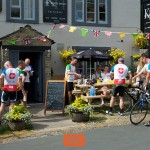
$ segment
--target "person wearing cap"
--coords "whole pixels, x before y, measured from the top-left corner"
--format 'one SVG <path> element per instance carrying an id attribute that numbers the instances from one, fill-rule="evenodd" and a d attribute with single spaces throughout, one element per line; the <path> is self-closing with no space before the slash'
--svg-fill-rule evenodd
<path id="1" fill-rule="evenodd" d="M 124 63 L 124 58 L 119 58 L 118 60 L 118 64 L 114 65 L 111 70 L 110 74 L 112 74 L 109 76 L 114 76 L 114 84 L 112 92 L 112 94 L 110 102 L 110 106 L 109 110 L 106 111 L 106 113 L 112 115 L 116 95 L 119 93 L 120 105 L 119 103 L 120 111 L 119 113 L 122 117 L 123 115 L 124 101 L 123 99 L 125 90 L 126 78 L 129 73 L 129 85 L 131 85 L 132 81 L 132 76 L 131 71 Z"/>

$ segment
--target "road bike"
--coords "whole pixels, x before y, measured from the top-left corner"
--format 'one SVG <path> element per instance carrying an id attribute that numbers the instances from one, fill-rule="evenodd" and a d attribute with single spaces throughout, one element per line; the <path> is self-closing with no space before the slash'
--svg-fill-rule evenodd
<path id="1" fill-rule="evenodd" d="M 140 96 L 140 100 L 135 103 L 131 109 L 130 116 L 130 122 L 135 125 L 137 125 L 143 121 L 147 115 L 149 108 L 150 100 L 150 96 L 147 92 L 146 94 L 143 90 L 143 92 L 141 92 Z"/>

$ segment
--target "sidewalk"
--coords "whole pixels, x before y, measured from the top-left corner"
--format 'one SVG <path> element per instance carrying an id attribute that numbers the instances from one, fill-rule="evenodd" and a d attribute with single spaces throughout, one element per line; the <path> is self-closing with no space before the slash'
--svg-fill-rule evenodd
<path id="1" fill-rule="evenodd" d="M 68 115 L 62 114 L 62 112 L 60 111 L 53 111 L 53 112 L 49 110 L 46 111 L 46 117 L 44 114 L 44 104 L 42 103 L 37 103 L 35 104 L 29 104 L 30 107 L 28 109 L 33 115 L 32 121 L 33 129 L 34 130 L 38 132 L 43 132 L 50 131 L 58 129 L 63 129 L 64 127 L 64 129 L 72 127 L 77 127 L 78 125 L 78 123 L 76 123 L 72 122 Z"/>

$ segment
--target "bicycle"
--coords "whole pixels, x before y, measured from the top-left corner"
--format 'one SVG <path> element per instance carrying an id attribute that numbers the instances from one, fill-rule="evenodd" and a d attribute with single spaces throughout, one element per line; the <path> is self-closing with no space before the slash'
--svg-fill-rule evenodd
<path id="1" fill-rule="evenodd" d="M 150 95 L 148 93 L 142 92 L 141 95 L 140 100 L 135 103 L 131 110 L 130 115 L 130 122 L 135 125 L 137 125 L 143 121 L 147 115 L 149 109 L 150 99 Z"/>

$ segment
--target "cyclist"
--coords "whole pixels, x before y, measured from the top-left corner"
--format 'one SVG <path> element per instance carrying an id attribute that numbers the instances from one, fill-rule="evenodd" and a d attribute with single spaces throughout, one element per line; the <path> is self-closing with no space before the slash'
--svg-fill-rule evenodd
<path id="1" fill-rule="evenodd" d="M 123 58 L 119 58 L 118 60 L 118 64 L 117 64 L 111 69 L 111 73 L 110 76 L 113 76 L 114 74 L 114 85 L 111 98 L 110 102 L 110 106 L 109 110 L 106 111 L 106 113 L 112 115 L 112 113 L 115 101 L 115 96 L 116 98 L 117 93 L 119 93 L 120 105 L 119 104 L 120 108 L 120 112 L 119 113 L 122 117 L 123 115 L 124 102 L 123 98 L 125 90 L 126 78 L 127 74 L 129 74 L 129 85 L 131 85 L 132 81 L 132 75 L 130 69 L 124 64 L 124 60 Z"/>
<path id="2" fill-rule="evenodd" d="M 12 65 L 10 61 L 6 61 L 4 65 L 5 69 L 2 72 L 0 78 L 0 88 L 2 91 L 1 99 L 0 112 L 0 124 L 1 122 L 2 115 L 4 112 L 5 105 L 8 100 L 8 98 L 11 104 L 11 106 L 15 105 L 16 104 L 17 96 L 17 84 L 18 82 L 19 86 L 25 96 L 25 92 L 24 89 L 22 85 L 21 72 L 17 70 L 18 69 L 12 67 Z M 4 81 L 4 87 L 2 87 L 2 79 L 6 79 Z"/>
<path id="3" fill-rule="evenodd" d="M 150 61 L 149 63 L 150 60 L 148 55 L 144 53 L 144 54 L 141 55 L 141 57 L 142 57 L 144 62 L 146 63 L 140 72 L 135 76 L 132 78 L 134 79 L 138 77 L 142 74 L 144 74 L 142 73 L 146 74 L 146 86 L 148 87 L 148 91 L 150 95 Z M 145 122 L 145 126 L 150 126 L 150 121 L 146 123 Z"/>

